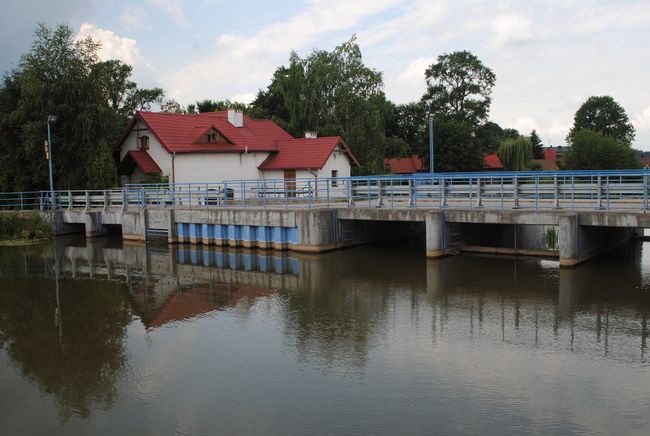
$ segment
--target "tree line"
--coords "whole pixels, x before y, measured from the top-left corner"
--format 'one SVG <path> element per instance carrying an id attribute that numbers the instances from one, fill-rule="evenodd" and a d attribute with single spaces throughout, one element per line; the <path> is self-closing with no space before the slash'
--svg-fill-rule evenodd
<path id="1" fill-rule="evenodd" d="M 110 186 L 115 180 L 120 138 L 129 119 L 136 110 L 148 110 L 156 103 L 167 112 L 198 113 L 240 108 L 250 117 L 271 119 L 294 136 L 300 136 L 306 131 L 316 131 L 321 135 L 341 135 L 361 161 L 360 175 L 385 173 L 383 162 L 386 157 L 418 155 L 428 162 L 429 148 L 427 120 L 434 117 L 435 171 L 475 171 L 483 169 L 483 154 L 496 152 L 508 170 L 540 169 L 533 160 L 543 158 L 542 140 L 534 130 L 527 136 L 489 120 L 492 89 L 497 81 L 494 72 L 472 53 L 463 51 L 442 54 L 424 73 L 426 87 L 418 101 L 401 104 L 392 103 L 383 93 L 383 73 L 365 65 L 355 36 L 330 51 L 316 49 L 303 57 L 291 51 L 288 64 L 276 68 L 268 87 L 260 90 L 251 104 L 205 99 L 184 107 L 173 100 L 164 100 L 161 88 L 141 89 L 131 79 L 131 67 L 119 61 L 99 61 L 97 54 L 99 44 L 91 39 L 75 40 L 71 29 L 63 24 L 53 29 L 38 25 L 31 50 L 22 56 L 18 68 L 5 74 L 0 85 L 0 191 L 38 189 L 47 186 L 47 163 L 44 158 L 43 143 L 48 115 L 56 114 L 58 118 L 53 135 L 57 188 L 98 188 Z M 634 130 L 623 108 L 609 96 L 590 97 L 576 113 L 573 127 L 566 138 L 570 150 L 560 164 L 567 169 L 633 168 L 638 166 L 633 148 Z"/>

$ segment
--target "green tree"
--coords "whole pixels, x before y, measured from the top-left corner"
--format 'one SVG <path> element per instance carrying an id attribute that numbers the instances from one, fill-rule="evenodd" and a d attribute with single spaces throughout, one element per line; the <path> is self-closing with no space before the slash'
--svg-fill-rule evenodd
<path id="1" fill-rule="evenodd" d="M 533 146 L 531 140 L 526 137 L 521 136 L 515 139 L 506 139 L 498 148 L 497 153 L 506 170 L 515 171 L 521 171 L 531 169 L 530 162 L 533 157 Z"/>
<path id="2" fill-rule="evenodd" d="M 415 154 L 422 157 L 427 156 L 429 152 L 428 125 L 428 116 L 424 103 L 420 102 L 412 102 L 410 103 L 395 105 L 391 104 L 392 114 L 387 117 L 387 121 L 386 134 L 395 136 L 404 140 L 409 147 L 407 154 Z"/>
<path id="3" fill-rule="evenodd" d="M 574 124 L 569 133 L 567 138 L 567 142 L 571 142 L 575 134 L 583 129 L 588 129 L 613 138 L 622 143 L 627 145 L 631 145 L 635 137 L 635 130 L 622 106 L 609 96 L 593 96 L 588 98 L 586 102 L 582 104 L 576 113 L 574 119 Z"/>
<path id="4" fill-rule="evenodd" d="M 541 139 L 535 130 L 533 129 L 530 136 L 530 140 L 532 144 L 533 150 L 533 159 L 544 159 L 544 154 L 543 145 Z"/>
<path id="5" fill-rule="evenodd" d="M 619 169 L 640 168 L 641 164 L 636 158 L 636 154 L 634 150 L 624 142 L 613 137 L 605 135 L 601 132 L 597 132 L 586 129 L 582 129 L 571 134 L 571 145 L 569 151 L 564 155 L 563 164 L 563 169 L 584 170 L 598 170 Z"/>
<path id="6" fill-rule="evenodd" d="M 468 123 L 455 120 L 448 120 L 446 121 L 438 121 L 435 126 L 434 134 L 435 144 L 435 155 L 434 164 L 436 172 L 476 171 L 483 169 L 483 159 L 480 152 L 480 145 L 473 132 L 472 126 Z"/>
<path id="7" fill-rule="evenodd" d="M 54 114 L 58 118 L 52 129 L 52 141 L 55 182 L 58 189 L 96 187 L 97 177 L 90 170 L 105 154 L 104 144 L 110 144 L 112 157 L 117 157 L 118 139 L 129 117 L 138 109 L 147 110 L 152 103 L 161 101 L 162 89 L 140 89 L 130 79 L 131 67 L 115 60 L 100 62 L 97 55 L 99 44 L 89 37 L 75 42 L 71 27 L 62 25 L 52 30 L 41 24 L 37 27 L 31 50 L 23 55 L 17 70 L 5 75 L 0 92 L 0 123 L 2 130 L 0 137 L 0 173 L 11 175 L 4 180 L 3 189 L 43 189 L 48 183 L 48 165 L 44 158 L 43 142 L 47 135 L 47 117 Z"/>
<path id="8" fill-rule="evenodd" d="M 289 65 L 277 69 L 267 90 L 259 92 L 253 106 L 257 106 L 280 125 L 295 136 L 302 135 L 303 131 L 313 130 L 322 135 L 341 135 L 359 159 L 366 173 L 383 172 L 383 160 L 389 148 L 395 148 L 395 140 L 386 135 L 386 117 L 388 112 L 381 73 L 364 65 L 360 49 L 354 36 L 350 40 L 337 47 L 333 51 L 315 50 L 302 59 L 294 51 L 290 55 Z"/>
<path id="9" fill-rule="evenodd" d="M 426 70 L 425 75 L 427 90 L 422 99 L 426 104 L 428 111 L 433 114 L 439 119 L 452 119 L 467 123 L 474 128 L 487 119 L 491 100 L 491 91 L 496 79 L 496 75 L 474 55 L 467 51 L 457 51 L 440 55 L 435 62 Z"/>

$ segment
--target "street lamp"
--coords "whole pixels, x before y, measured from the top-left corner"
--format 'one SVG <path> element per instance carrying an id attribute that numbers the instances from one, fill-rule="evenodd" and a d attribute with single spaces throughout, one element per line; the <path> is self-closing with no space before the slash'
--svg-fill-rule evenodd
<path id="1" fill-rule="evenodd" d="M 430 172 L 432 175 L 435 171 L 434 170 L 434 133 L 433 116 L 431 113 L 429 116 L 429 160 Z"/>
<path id="2" fill-rule="evenodd" d="M 47 119 L 48 139 L 49 175 L 50 186 L 51 202 L 53 212 L 56 208 L 55 203 L 54 191 L 53 176 L 53 165 L 52 163 L 53 159 L 51 141 L 51 123 L 55 122 L 57 118 L 55 115 L 49 115 Z"/>

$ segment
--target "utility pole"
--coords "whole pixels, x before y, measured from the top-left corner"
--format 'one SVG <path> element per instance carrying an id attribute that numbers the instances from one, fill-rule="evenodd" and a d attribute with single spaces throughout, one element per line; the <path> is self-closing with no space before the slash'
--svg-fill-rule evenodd
<path id="1" fill-rule="evenodd" d="M 432 175 L 435 171 L 434 170 L 434 131 L 433 116 L 431 113 L 429 116 L 429 160 L 430 172 Z"/>
<path id="2" fill-rule="evenodd" d="M 49 115 L 47 119 L 48 140 L 47 141 L 48 149 L 49 171 L 50 190 L 51 198 L 51 204 L 53 212 L 56 208 L 54 193 L 53 174 L 53 162 L 52 164 L 53 159 L 51 141 L 51 123 L 54 123 L 56 121 L 57 117 L 53 115 Z"/>

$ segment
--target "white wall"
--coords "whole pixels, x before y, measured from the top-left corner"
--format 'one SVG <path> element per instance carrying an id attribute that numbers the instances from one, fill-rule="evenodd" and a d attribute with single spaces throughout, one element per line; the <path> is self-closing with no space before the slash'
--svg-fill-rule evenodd
<path id="1" fill-rule="evenodd" d="M 338 170 L 338 177 L 349 177 L 351 174 L 351 164 L 350 159 L 347 154 L 341 151 L 340 152 L 340 145 L 330 156 L 326 163 L 322 169 L 318 171 L 318 178 L 327 178 L 331 177 L 332 170 Z"/>
<path id="2" fill-rule="evenodd" d="M 152 133 L 148 130 L 144 130 L 140 131 L 131 131 L 122 144 L 120 152 L 120 162 L 129 150 L 138 150 L 138 137 L 145 136 L 145 135 L 149 137 L 149 149 L 147 152 L 161 169 L 163 173 L 163 175 L 169 177 L 170 182 L 172 179 L 172 159 L 170 154 L 165 150 Z M 134 129 L 145 129 L 146 125 L 139 120 L 134 125 Z"/>
<path id="3" fill-rule="evenodd" d="M 175 160 L 175 167 L 176 183 L 203 182 L 219 182 L 225 180 L 260 179 L 261 174 L 257 167 L 267 158 L 268 153 L 257 152 L 259 153 L 189 153 L 177 154 Z"/>

